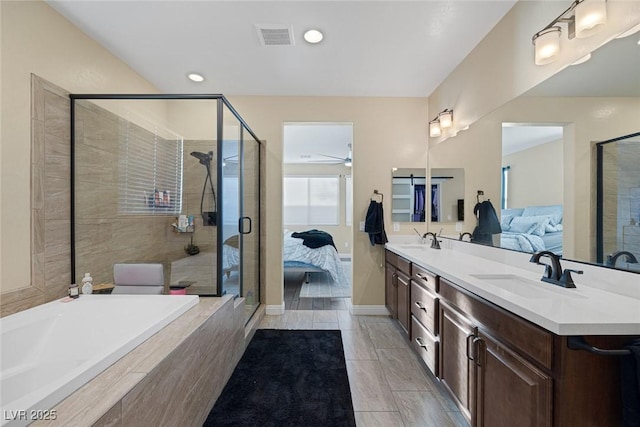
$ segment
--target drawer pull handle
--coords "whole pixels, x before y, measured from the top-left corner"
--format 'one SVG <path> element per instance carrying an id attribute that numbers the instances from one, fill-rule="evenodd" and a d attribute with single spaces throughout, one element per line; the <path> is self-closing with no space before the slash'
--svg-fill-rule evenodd
<path id="1" fill-rule="evenodd" d="M 424 348 L 427 352 L 428 350 L 428 348 L 426 344 L 422 341 L 421 337 L 417 337 L 416 336 L 415 341 L 418 345 L 418 346 Z"/>
<path id="2" fill-rule="evenodd" d="M 416 301 L 414 304 L 420 309 L 425 311 L 426 312 L 427 312 L 427 308 L 423 305 L 421 301 Z"/>
<path id="3" fill-rule="evenodd" d="M 429 279 L 428 276 L 426 276 L 420 273 L 416 273 L 416 276 L 421 279 L 428 282 Z"/>

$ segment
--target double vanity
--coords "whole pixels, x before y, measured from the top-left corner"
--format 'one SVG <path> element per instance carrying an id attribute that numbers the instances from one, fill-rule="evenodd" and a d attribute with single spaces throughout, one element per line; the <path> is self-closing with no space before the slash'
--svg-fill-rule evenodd
<path id="1" fill-rule="evenodd" d="M 640 334 L 640 297 L 636 294 L 615 293 L 603 288 L 585 285 L 590 271 L 574 278 L 577 288 L 569 289 L 542 282 L 543 267 L 528 263 L 527 255 L 515 253 L 490 257 L 479 256 L 483 249 L 474 248 L 475 253 L 456 249 L 464 246 L 450 240 L 441 251 L 422 244 L 387 243 L 386 248 L 386 270 L 385 291 L 387 308 L 403 329 L 412 346 L 427 367 L 441 382 L 472 426 L 535 426 L 620 426 L 622 417 L 620 355 L 626 352 L 624 345 Z M 614 349 L 597 354 L 602 349 Z"/>

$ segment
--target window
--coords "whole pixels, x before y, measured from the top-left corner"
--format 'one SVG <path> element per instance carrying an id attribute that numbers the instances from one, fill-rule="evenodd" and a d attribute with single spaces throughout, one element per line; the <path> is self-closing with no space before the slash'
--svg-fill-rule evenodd
<path id="1" fill-rule="evenodd" d="M 119 126 L 119 136 L 120 142 L 118 172 L 118 213 L 126 215 L 175 215 L 181 213 L 182 187 L 182 168 L 183 138 L 175 134 L 162 137 L 157 128 L 152 132 L 127 120 L 121 119 Z"/>
<path id="2" fill-rule="evenodd" d="M 351 227 L 352 223 L 352 210 L 353 212 L 352 203 L 353 185 L 353 181 L 351 176 L 346 176 L 345 183 L 345 211 L 346 209 L 345 215 L 346 225 Z"/>
<path id="3" fill-rule="evenodd" d="M 338 176 L 324 177 L 286 176 L 283 181 L 283 204 L 284 224 L 289 225 L 339 225 L 339 180 Z"/>
<path id="4" fill-rule="evenodd" d="M 501 209 L 508 209 L 508 180 L 509 176 L 510 166 L 502 166 L 501 195 Z"/>

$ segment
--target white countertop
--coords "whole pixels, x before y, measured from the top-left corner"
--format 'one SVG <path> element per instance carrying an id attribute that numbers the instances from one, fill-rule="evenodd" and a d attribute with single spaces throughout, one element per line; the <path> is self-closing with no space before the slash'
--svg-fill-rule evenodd
<path id="1" fill-rule="evenodd" d="M 583 275 L 572 275 L 577 288 L 569 289 L 540 281 L 544 269 L 541 265 L 539 274 L 451 249 L 432 249 L 427 245 L 387 243 L 386 248 L 471 292 L 541 327 L 558 335 L 640 335 L 640 299 L 581 284 L 580 279 Z"/>

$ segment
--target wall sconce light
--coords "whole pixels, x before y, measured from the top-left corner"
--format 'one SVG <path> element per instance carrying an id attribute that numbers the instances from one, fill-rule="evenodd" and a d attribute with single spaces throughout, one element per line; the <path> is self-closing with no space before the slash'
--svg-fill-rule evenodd
<path id="1" fill-rule="evenodd" d="M 429 133 L 430 137 L 436 137 L 441 136 L 443 129 L 447 129 L 452 127 L 453 119 L 453 110 L 446 109 L 440 112 L 436 118 L 429 122 Z"/>
<path id="2" fill-rule="evenodd" d="M 560 51 L 560 37 L 562 30 L 558 24 L 566 23 L 568 39 L 589 37 L 601 29 L 602 25 L 606 23 L 607 16 L 606 9 L 606 0 L 575 0 L 571 6 L 544 28 L 532 36 L 535 52 L 535 65 L 544 65 L 555 61 Z"/>

